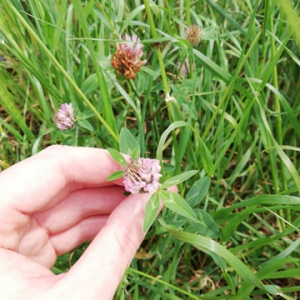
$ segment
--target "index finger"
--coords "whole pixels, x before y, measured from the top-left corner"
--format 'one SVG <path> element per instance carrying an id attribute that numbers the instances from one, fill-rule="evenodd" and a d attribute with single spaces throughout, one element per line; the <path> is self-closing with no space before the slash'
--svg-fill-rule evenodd
<path id="1" fill-rule="evenodd" d="M 121 168 L 111 157 L 106 150 L 93 148 L 61 146 L 51 146 L 35 155 L 11 167 L 0 174 L 0 186 L 1 194 L 0 205 L 7 204 L 16 205 L 16 209 L 23 211 L 25 213 L 36 211 L 47 207 L 49 200 L 51 200 L 51 206 L 58 202 L 73 190 L 81 189 L 85 187 L 97 187 L 111 185 L 107 180 L 108 176 L 113 172 Z"/>

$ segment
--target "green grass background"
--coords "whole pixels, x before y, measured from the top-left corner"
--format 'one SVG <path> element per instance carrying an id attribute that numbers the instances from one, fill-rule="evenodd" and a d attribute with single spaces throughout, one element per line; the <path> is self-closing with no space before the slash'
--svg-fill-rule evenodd
<path id="1" fill-rule="evenodd" d="M 126 127 L 136 137 L 144 157 L 158 157 L 163 159 L 166 178 L 190 170 L 198 170 L 198 174 L 179 186 L 179 191 L 196 213 L 198 221 L 193 222 L 165 209 L 149 231 L 136 257 L 127 271 L 114 299 L 299 299 L 300 263 L 299 259 L 300 191 L 299 161 L 300 111 L 299 56 L 300 42 L 299 1 L 278 0 L 232 1 L 148 0 L 38 1 L 0 0 L 0 166 L 2 170 L 52 144 L 59 144 L 119 149 L 121 128 Z M 110 64 L 119 35 L 137 34 L 145 47 L 142 59 L 148 59 L 134 81 L 118 77 Z M 60 103 L 72 103 L 76 110 L 77 128 L 67 131 L 59 131 L 54 124 L 54 114 Z M 79 257 L 86 245 L 59 259 L 53 271 L 57 273 L 66 271 Z M 192 24 L 198 25 L 203 32 L 199 46 L 193 47 L 185 40 L 185 29 Z M 176 65 L 187 58 L 193 67 L 188 77 L 181 76 Z"/>

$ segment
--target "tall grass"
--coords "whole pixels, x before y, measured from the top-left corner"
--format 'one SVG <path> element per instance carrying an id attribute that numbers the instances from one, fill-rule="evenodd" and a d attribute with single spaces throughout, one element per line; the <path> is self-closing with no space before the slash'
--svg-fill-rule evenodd
<path id="1" fill-rule="evenodd" d="M 179 186 L 179 192 L 194 209 L 199 222 L 189 221 L 165 209 L 149 231 L 144 242 L 124 277 L 116 294 L 116 299 L 298 299 L 300 270 L 299 251 L 300 200 L 299 151 L 300 122 L 299 45 L 299 3 L 286 1 L 192 1 L 188 0 L 172 1 L 127 0 L 61 1 L 54 0 L 38 1 L 1 0 L 0 37 L 0 82 L 0 168 L 4 169 L 52 144 L 74 145 L 118 149 L 121 129 L 126 126 L 136 138 L 145 156 L 162 158 L 167 176 L 175 175 L 187 170 L 199 170 L 198 174 Z M 116 75 L 109 61 L 115 53 L 119 35 L 137 34 L 144 45 L 144 58 L 148 60 L 134 80 L 129 81 Z M 75 108 L 78 125 L 76 130 L 62 132 L 55 128 L 53 115 L 60 103 L 71 102 Z M 85 245 L 70 254 L 60 257 L 53 271 L 57 273 L 63 272 L 78 259 Z M 196 24 L 202 29 L 202 41 L 193 48 L 185 38 L 185 29 L 192 24 Z M 191 71 L 187 77 L 178 72 L 178 67 L 188 57 Z"/>

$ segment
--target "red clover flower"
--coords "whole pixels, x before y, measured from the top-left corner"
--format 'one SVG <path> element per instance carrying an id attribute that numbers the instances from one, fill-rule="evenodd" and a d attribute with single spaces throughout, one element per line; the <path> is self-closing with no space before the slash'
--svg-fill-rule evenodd
<path id="1" fill-rule="evenodd" d="M 188 27 L 186 31 L 186 37 L 188 41 L 189 41 L 192 46 L 194 46 L 198 45 L 201 39 L 201 37 L 202 33 L 200 28 L 196 25 L 192 25 Z"/>
<path id="2" fill-rule="evenodd" d="M 125 37 L 125 43 L 117 43 L 117 51 L 114 55 L 111 61 L 111 65 L 116 69 L 118 74 L 126 76 L 127 79 L 133 79 L 136 77 L 136 73 L 139 71 L 141 66 L 148 62 L 145 60 L 141 61 L 140 59 L 143 54 L 142 46 L 144 46 L 140 43 L 140 39 L 136 35 L 130 36 L 126 34 Z M 120 40 L 123 38 L 119 35 Z"/>
<path id="3" fill-rule="evenodd" d="M 161 183 L 159 182 L 162 176 L 160 173 L 161 169 L 160 160 L 147 158 L 140 158 L 140 148 L 128 129 L 123 128 L 120 135 L 123 137 L 124 144 L 121 143 L 120 148 L 127 157 L 118 151 L 112 148 L 107 149 L 112 158 L 123 168 L 110 174 L 106 181 L 116 180 L 123 177 L 124 189 L 132 194 L 151 193 L 150 198 L 145 210 L 145 217 L 143 227 L 144 232 L 147 231 L 153 222 L 160 209 L 160 200 L 164 203 L 166 207 L 183 216 L 192 220 L 197 220 L 197 217 L 194 211 L 184 199 L 175 192 L 167 189 L 171 187 L 179 184 L 199 172 L 195 170 L 191 170 L 169 178 Z"/>
<path id="4" fill-rule="evenodd" d="M 55 116 L 55 123 L 58 129 L 63 130 L 71 129 L 74 126 L 75 122 L 74 113 L 73 109 L 72 104 L 64 103 L 65 104 L 60 104 L 60 107 L 57 112 Z"/>
<path id="5" fill-rule="evenodd" d="M 127 162 L 127 166 L 124 171 L 124 182 L 125 190 L 131 192 L 132 194 L 145 193 L 153 193 L 157 191 L 160 186 L 159 180 L 162 175 L 160 174 L 161 168 L 159 160 L 155 159 L 143 158 L 139 158 L 133 161 L 131 158 L 129 162 Z"/>

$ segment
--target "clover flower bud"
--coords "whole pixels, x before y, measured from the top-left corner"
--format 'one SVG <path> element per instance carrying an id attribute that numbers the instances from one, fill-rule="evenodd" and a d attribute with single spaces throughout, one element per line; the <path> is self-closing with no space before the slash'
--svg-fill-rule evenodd
<path id="1" fill-rule="evenodd" d="M 187 76 L 190 72 L 190 62 L 188 58 L 186 58 L 184 62 L 180 61 L 178 62 L 176 68 L 177 66 L 177 70 L 178 74 L 182 74 L 184 77 L 188 77 Z M 193 70 L 195 69 L 193 68 L 192 68 Z"/>
<path id="2" fill-rule="evenodd" d="M 124 172 L 124 182 L 125 190 L 133 194 L 144 193 L 154 193 L 160 186 L 159 180 L 162 175 L 160 173 L 161 169 L 160 165 L 159 160 L 155 159 L 143 158 L 139 158 L 134 161 L 130 159 Z"/>
<path id="3" fill-rule="evenodd" d="M 111 65 L 116 69 L 118 74 L 126 76 L 127 79 L 133 79 L 136 77 L 136 73 L 139 72 L 141 66 L 148 62 L 145 60 L 141 61 L 140 59 L 143 54 L 142 46 L 144 46 L 140 43 L 140 39 L 136 35 L 130 36 L 126 34 L 125 37 L 125 43 L 117 43 L 117 51 L 114 55 L 111 61 Z M 122 39 L 121 35 L 119 38 Z"/>
<path id="4" fill-rule="evenodd" d="M 74 113 L 73 109 L 72 104 L 64 103 L 66 104 L 60 104 L 60 107 L 57 112 L 55 116 L 55 123 L 58 129 L 63 130 L 71 129 L 74 126 L 75 122 Z"/>
<path id="5" fill-rule="evenodd" d="M 202 33 L 200 28 L 196 25 L 192 25 L 188 27 L 186 31 L 186 38 L 190 43 L 193 47 L 194 46 L 198 45 L 201 39 L 201 37 Z"/>

